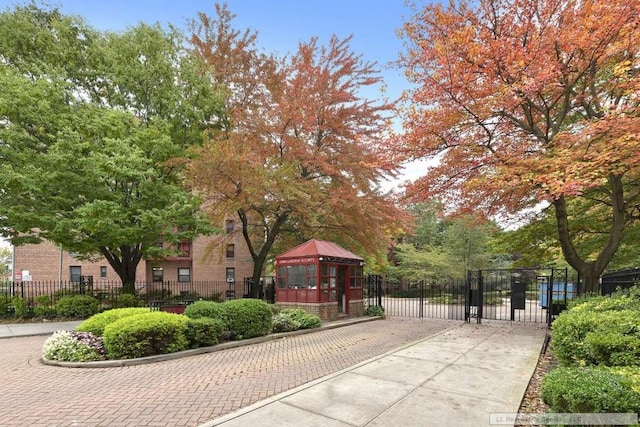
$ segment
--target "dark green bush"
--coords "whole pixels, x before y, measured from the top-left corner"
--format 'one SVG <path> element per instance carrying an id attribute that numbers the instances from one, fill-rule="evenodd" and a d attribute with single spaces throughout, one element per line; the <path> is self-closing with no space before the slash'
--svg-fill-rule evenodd
<path id="1" fill-rule="evenodd" d="M 22 319 L 32 317 L 32 313 L 31 309 L 27 300 L 19 296 L 17 296 L 12 298 L 11 302 L 13 307 L 15 317 Z"/>
<path id="2" fill-rule="evenodd" d="M 129 293 L 125 293 L 121 295 L 120 295 L 117 300 L 117 307 L 120 308 L 139 307 L 139 302 L 135 295 Z"/>
<path id="3" fill-rule="evenodd" d="M 623 335 L 623 331 L 633 332 L 633 325 L 640 325 L 640 311 L 630 310 L 619 310 L 589 311 L 582 309 L 588 305 L 584 304 L 562 312 L 552 325 L 553 330 L 552 347 L 555 355 L 561 364 L 565 366 L 582 366 L 592 364 L 618 364 L 627 357 L 619 353 L 626 351 L 623 344 L 636 342 L 636 336 L 639 340 L 637 331 L 627 335 L 628 338 L 621 337 L 617 338 L 611 332 Z"/>
<path id="4" fill-rule="evenodd" d="M 185 316 L 163 312 L 147 312 L 147 313 L 128 316 L 107 325 L 104 330 L 103 337 L 108 359 L 126 359 L 143 357 L 160 354 L 167 354 L 188 349 L 189 343 L 185 335 L 189 319 Z"/>
<path id="5" fill-rule="evenodd" d="M 264 336 L 270 333 L 272 329 L 272 312 L 269 304 L 261 300 L 255 299 L 241 299 L 227 301 L 223 303 L 227 318 L 227 325 L 231 339 L 237 340 L 260 336 Z"/>
<path id="6" fill-rule="evenodd" d="M 35 297 L 36 306 L 33 308 L 35 316 L 43 318 L 52 318 L 56 316 L 56 311 L 52 304 L 52 298 L 48 295 L 39 295 Z"/>
<path id="7" fill-rule="evenodd" d="M 3 295 L 0 295 L 0 318 L 4 318 L 12 316 L 13 314 L 11 303 L 11 298 L 7 296 Z"/>
<path id="8" fill-rule="evenodd" d="M 195 348 L 211 346 L 218 344 L 226 335 L 226 327 L 224 322 L 222 320 L 205 317 L 193 319 L 188 319 L 187 328 L 185 334 L 191 348 Z"/>
<path id="9" fill-rule="evenodd" d="M 376 316 L 380 317 L 385 318 L 385 312 L 384 307 L 380 306 L 370 306 L 365 309 L 364 314 L 366 316 L 376 317 Z"/>
<path id="10" fill-rule="evenodd" d="M 192 319 L 195 319 L 204 317 L 218 319 L 226 323 L 227 321 L 227 316 L 225 307 L 223 303 L 214 302 L 212 301 L 200 300 L 188 305 L 185 309 L 184 315 Z"/>
<path id="11" fill-rule="evenodd" d="M 98 314 L 96 314 L 87 319 L 76 328 L 78 331 L 89 332 L 97 336 L 102 336 L 107 325 L 125 317 L 141 314 L 149 313 L 151 311 L 147 308 L 141 307 L 133 307 L 129 308 L 121 308 L 108 310 Z"/>
<path id="12" fill-rule="evenodd" d="M 57 301 L 55 308 L 56 308 L 56 312 L 59 317 L 74 318 L 87 318 L 99 312 L 100 307 L 98 301 L 90 295 L 73 295 L 64 297 Z"/>
<path id="13" fill-rule="evenodd" d="M 598 367 L 568 368 L 557 368 L 543 377 L 541 395 L 544 402 L 550 407 L 553 412 L 564 413 L 636 413 L 640 412 L 640 368 L 618 368 Z"/>

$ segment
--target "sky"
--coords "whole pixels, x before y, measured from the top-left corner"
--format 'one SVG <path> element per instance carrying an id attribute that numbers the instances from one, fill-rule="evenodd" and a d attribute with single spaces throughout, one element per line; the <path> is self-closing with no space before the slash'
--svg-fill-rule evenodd
<path id="1" fill-rule="evenodd" d="M 297 51 L 298 43 L 308 41 L 313 37 L 318 37 L 320 45 L 327 45 L 333 33 L 341 39 L 353 36 L 350 46 L 353 52 L 362 56 L 366 62 L 376 62 L 386 85 L 385 97 L 397 99 L 408 86 L 402 70 L 390 66 L 390 62 L 396 61 L 403 50 L 402 42 L 397 36 L 397 31 L 413 14 L 412 9 L 405 5 L 405 0 L 227 0 L 226 4 L 231 12 L 237 16 L 231 24 L 240 31 L 249 28 L 258 32 L 257 46 L 269 53 L 276 53 L 280 56 Z M 60 8 L 64 13 L 82 16 L 91 26 L 101 30 L 122 31 L 141 22 L 166 24 L 170 23 L 187 33 L 187 23 L 196 18 L 200 11 L 215 18 L 214 1 L 210 0 L 48 0 L 47 4 Z M 424 172 L 425 163 L 415 162 L 404 169 L 403 179 L 413 180 Z M 4 10 L 17 4 L 25 4 L 29 1 L 0 0 L 0 9 Z M 382 97 L 381 93 L 376 91 L 364 95 L 370 98 Z"/>
<path id="2" fill-rule="evenodd" d="M 342 39 L 352 35 L 351 49 L 357 54 L 361 54 L 366 61 L 378 63 L 386 84 L 389 98 L 398 97 L 407 84 L 401 70 L 388 68 L 388 64 L 397 59 L 402 49 L 402 43 L 395 33 L 412 14 L 412 10 L 406 5 L 404 0 L 226 0 L 229 10 L 237 17 L 232 23 L 236 29 L 252 29 L 258 31 L 258 46 L 269 52 L 275 52 L 282 55 L 296 51 L 299 42 L 306 42 L 316 35 L 325 46 L 333 33 Z M 90 25 L 102 30 L 122 31 L 140 22 L 165 24 L 170 23 L 187 32 L 187 23 L 196 18 L 200 11 L 215 18 L 214 0 L 170 0 L 47 0 L 48 4 L 60 8 L 64 13 L 82 16 Z M 16 4 L 24 4 L 29 1 L 0 0 L 0 10 Z"/>

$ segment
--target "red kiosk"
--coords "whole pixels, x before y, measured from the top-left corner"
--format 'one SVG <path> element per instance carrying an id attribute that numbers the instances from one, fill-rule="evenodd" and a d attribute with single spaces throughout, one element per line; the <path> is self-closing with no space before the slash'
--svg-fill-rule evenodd
<path id="1" fill-rule="evenodd" d="M 276 257 L 276 303 L 283 308 L 301 308 L 326 320 L 334 320 L 340 317 L 357 317 L 362 316 L 364 311 L 363 290 L 363 271 L 364 259 L 331 242 L 320 240 L 312 239 Z"/>

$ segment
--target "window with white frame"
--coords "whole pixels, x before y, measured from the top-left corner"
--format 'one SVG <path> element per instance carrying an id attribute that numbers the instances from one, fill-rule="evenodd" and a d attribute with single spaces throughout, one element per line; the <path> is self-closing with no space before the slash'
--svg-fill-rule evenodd
<path id="1" fill-rule="evenodd" d="M 178 277 L 178 282 L 190 282 L 191 280 L 191 272 L 190 268 L 179 268 L 177 269 Z"/>

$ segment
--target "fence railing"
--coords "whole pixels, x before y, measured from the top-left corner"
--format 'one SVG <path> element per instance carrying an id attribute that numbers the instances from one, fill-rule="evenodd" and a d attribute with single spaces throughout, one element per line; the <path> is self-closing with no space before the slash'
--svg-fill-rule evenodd
<path id="1" fill-rule="evenodd" d="M 72 295 L 90 295 L 97 299 L 102 305 L 115 307 L 123 294 L 121 282 L 111 281 L 69 281 L 31 282 L 0 282 L 0 298 L 20 297 L 26 300 L 33 306 L 40 304 L 54 305 L 62 297 Z M 235 284 L 224 281 L 196 281 L 192 282 L 135 282 L 135 295 L 137 299 L 149 305 L 156 304 L 186 303 L 201 299 L 217 301 L 222 301 L 243 296 L 236 295 Z"/>

